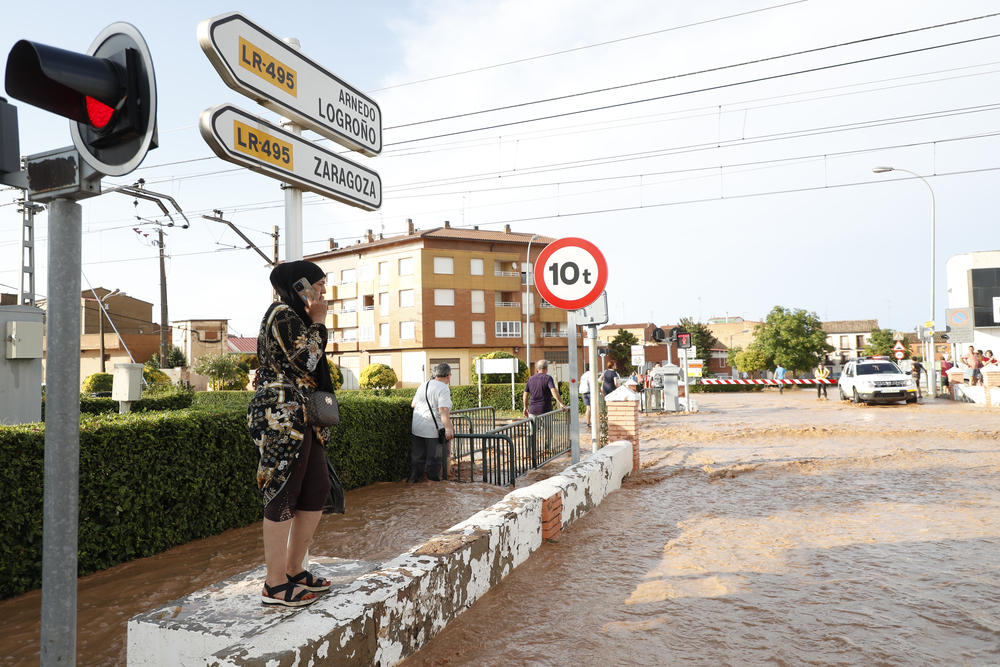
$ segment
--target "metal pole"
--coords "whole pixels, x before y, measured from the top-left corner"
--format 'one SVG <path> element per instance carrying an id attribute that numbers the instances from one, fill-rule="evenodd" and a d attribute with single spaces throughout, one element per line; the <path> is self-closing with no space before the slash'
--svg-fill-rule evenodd
<path id="1" fill-rule="evenodd" d="M 530 305 L 531 287 L 533 283 L 533 263 L 531 262 L 530 251 L 533 240 L 537 239 L 539 235 L 533 235 L 529 240 L 527 248 L 526 261 L 527 266 L 525 301 L 526 325 L 525 337 L 526 343 L 526 363 L 530 372 L 531 366 L 530 349 L 532 329 L 531 328 L 531 310 Z"/>
<path id="2" fill-rule="evenodd" d="M 57 198 L 49 206 L 49 234 L 46 383 L 47 387 L 44 470 L 40 665 L 44 667 L 70 667 L 76 664 L 77 555 L 79 502 L 79 460 L 81 283 L 82 208 L 75 201 Z"/>
<path id="3" fill-rule="evenodd" d="M 19 202 L 19 210 L 22 214 L 22 233 L 20 245 L 21 249 L 20 262 L 21 269 L 19 273 L 19 292 L 18 305 L 35 307 L 35 239 L 34 214 L 45 209 L 42 206 L 33 202 L 27 201 L 26 194 L 22 194 L 23 200 Z"/>
<path id="4" fill-rule="evenodd" d="M 303 259 L 302 202 L 302 190 L 287 184 L 282 184 L 285 194 L 285 223 L 286 237 L 285 241 L 286 261 L 295 261 Z M 297 137 L 302 135 L 302 127 L 296 123 L 282 121 L 282 126 Z M 296 51 L 301 51 L 301 46 L 298 38 L 284 38 L 283 41 Z"/>
<path id="5" fill-rule="evenodd" d="M 578 403 L 579 399 L 578 372 L 577 344 L 576 337 L 576 320 L 575 311 L 566 311 L 569 345 L 569 362 L 570 384 L 569 412 L 570 436 L 572 463 L 579 463 L 580 457 L 579 416 Z"/>
<path id="6" fill-rule="evenodd" d="M 168 314 L 167 293 L 165 263 L 165 250 L 162 226 L 158 230 L 159 246 L 160 280 L 161 316 L 160 341 L 160 368 L 167 368 L 167 358 L 169 351 L 168 332 Z"/>
<path id="7" fill-rule="evenodd" d="M 686 409 L 687 413 L 691 411 L 691 402 L 688 373 L 688 351 L 686 348 L 679 350 L 679 355 L 681 355 L 683 360 L 682 364 L 683 384 L 685 392 Z"/>
<path id="8" fill-rule="evenodd" d="M 598 374 L 599 358 L 597 351 L 597 325 L 590 325 L 590 348 L 589 352 L 591 379 L 590 385 L 591 387 L 591 437 L 592 452 L 596 452 L 599 448 L 600 436 L 600 418 L 601 414 L 600 403 L 600 386 L 598 383 L 599 372 Z"/>

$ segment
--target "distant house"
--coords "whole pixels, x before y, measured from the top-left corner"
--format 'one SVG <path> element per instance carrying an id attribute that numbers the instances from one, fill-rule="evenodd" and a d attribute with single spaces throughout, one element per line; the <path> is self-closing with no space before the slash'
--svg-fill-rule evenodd
<path id="1" fill-rule="evenodd" d="M 879 328 L 877 319 L 869 319 L 865 320 L 831 321 L 821 323 L 822 329 L 827 335 L 827 342 L 835 349 L 826 355 L 826 363 L 831 366 L 834 374 L 842 372 L 843 368 L 850 360 L 863 356 L 863 351 L 868 342 L 872 331 Z"/>
<path id="2" fill-rule="evenodd" d="M 241 337 L 229 336 L 227 340 L 228 342 L 228 351 L 231 353 L 246 355 L 256 355 L 257 351 L 257 337 Z"/>

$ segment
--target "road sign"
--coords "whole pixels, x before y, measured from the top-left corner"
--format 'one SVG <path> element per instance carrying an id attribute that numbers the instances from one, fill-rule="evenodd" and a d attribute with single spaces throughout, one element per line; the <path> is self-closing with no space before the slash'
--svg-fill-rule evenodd
<path id="1" fill-rule="evenodd" d="M 644 346 L 640 344 L 640 345 L 630 345 L 631 361 L 632 366 L 640 367 L 645 364 L 645 350 Z"/>
<path id="2" fill-rule="evenodd" d="M 906 354 L 902 351 L 896 351 L 895 353 L 894 351 L 894 357 L 898 360 L 902 360 Z"/>
<path id="3" fill-rule="evenodd" d="M 333 152 L 289 132 L 232 105 L 219 105 L 202 112 L 200 120 L 200 128 L 203 138 L 220 158 L 323 196 L 370 211 L 380 208 L 382 200 L 382 185 L 378 174 Z"/>
<path id="4" fill-rule="evenodd" d="M 382 121 L 380 108 L 376 102 L 296 50 L 279 38 L 255 24 L 238 12 L 231 12 L 200 22 L 197 32 L 199 43 L 225 83 L 234 90 L 305 127 L 350 149 L 372 156 L 382 152 Z"/>
<path id="5" fill-rule="evenodd" d="M 923 326 L 926 328 L 931 328 L 932 330 L 934 326 L 934 322 L 932 321 L 926 321 Z"/>
<path id="6" fill-rule="evenodd" d="M 580 309 L 576 311 L 576 323 L 581 326 L 594 326 L 606 324 L 609 320 L 606 291 L 602 293 L 598 299 L 588 306 Z"/>
<path id="7" fill-rule="evenodd" d="M 892 349 L 896 352 L 903 352 L 905 351 L 905 347 L 902 341 L 897 341 L 893 347 Z"/>
<path id="8" fill-rule="evenodd" d="M 946 325 L 950 343 L 963 344 L 968 344 L 973 342 L 974 338 L 974 327 L 973 308 L 962 308 L 946 309 Z"/>
<path id="9" fill-rule="evenodd" d="M 590 242 L 580 238 L 566 237 L 553 242 L 546 246 L 539 255 L 536 264 L 542 270 L 533 272 L 535 285 L 541 295 L 549 304 L 565 310 L 575 310 L 592 305 L 604 290 L 608 275 L 607 263 L 602 253 Z"/>
<path id="10" fill-rule="evenodd" d="M 894 340 L 899 341 L 901 341 L 905 339 L 905 335 L 901 332 L 895 332 L 894 335 Z"/>

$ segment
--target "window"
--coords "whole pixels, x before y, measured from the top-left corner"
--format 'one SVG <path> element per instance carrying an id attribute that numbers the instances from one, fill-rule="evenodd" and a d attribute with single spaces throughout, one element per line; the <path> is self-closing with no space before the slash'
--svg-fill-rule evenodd
<path id="1" fill-rule="evenodd" d="M 342 306 L 340 312 L 345 313 L 357 312 L 357 299 L 344 299 L 342 302 Z"/>
<path id="2" fill-rule="evenodd" d="M 401 258 L 398 263 L 399 273 L 400 276 L 411 275 L 413 274 L 413 257 L 408 257 L 406 258 Z"/>
<path id="3" fill-rule="evenodd" d="M 411 288 L 406 290 L 399 290 L 399 306 L 402 308 L 414 307 L 414 292 Z"/>
<path id="4" fill-rule="evenodd" d="M 358 333 L 358 341 L 375 341 L 375 328 L 374 323 L 370 325 L 360 325 Z"/>
<path id="5" fill-rule="evenodd" d="M 454 289 L 434 289 L 434 306 L 455 306 L 455 293 Z"/>
<path id="6" fill-rule="evenodd" d="M 849 336 L 843 335 L 840 338 L 840 349 L 849 349 Z"/>
<path id="7" fill-rule="evenodd" d="M 353 342 L 357 341 L 358 331 L 356 328 L 352 328 L 348 329 L 343 329 L 342 338 L 343 342 Z"/>
<path id="8" fill-rule="evenodd" d="M 341 284 L 350 284 L 356 282 L 356 272 L 353 268 L 351 269 L 345 269 L 341 271 Z"/>
<path id="9" fill-rule="evenodd" d="M 435 274 L 454 274 L 454 260 L 450 257 L 433 257 L 433 270 Z"/>
<path id="10" fill-rule="evenodd" d="M 471 313 L 485 313 L 485 290 L 471 290 Z"/>
<path id="11" fill-rule="evenodd" d="M 381 292 L 379 295 L 379 315 L 385 317 L 389 315 L 389 292 Z"/>
<path id="12" fill-rule="evenodd" d="M 861 335 L 856 335 L 856 349 L 863 349 L 865 346 L 865 336 Z"/>
<path id="13" fill-rule="evenodd" d="M 479 259 L 474 258 L 470 260 L 470 274 L 476 276 L 476 275 L 480 276 L 484 275 L 484 259 Z"/>
<path id="14" fill-rule="evenodd" d="M 439 320 L 435 322 L 435 338 L 455 338 L 455 321 L 443 321 Z"/>
<path id="15" fill-rule="evenodd" d="M 521 321 L 495 321 L 495 336 L 498 338 L 515 338 L 521 336 Z"/>
<path id="16" fill-rule="evenodd" d="M 389 266 L 388 262 L 381 262 L 378 264 L 379 276 L 379 285 L 388 285 L 389 281 Z"/>
<path id="17" fill-rule="evenodd" d="M 373 364 L 377 363 L 386 365 L 391 367 L 391 355 L 387 354 L 383 355 L 370 355 L 369 363 Z"/>
<path id="18" fill-rule="evenodd" d="M 379 347 L 388 348 L 390 344 L 389 323 L 381 323 L 379 326 Z"/>
<path id="19" fill-rule="evenodd" d="M 485 326 L 485 321 L 472 321 L 472 345 L 486 345 Z"/>
<path id="20" fill-rule="evenodd" d="M 412 321 L 407 321 L 403 322 L 400 322 L 400 340 L 410 340 L 415 339 L 415 323 Z"/>
<path id="21" fill-rule="evenodd" d="M 358 267 L 358 281 L 369 281 L 373 280 L 374 274 L 374 265 L 366 265 Z"/>

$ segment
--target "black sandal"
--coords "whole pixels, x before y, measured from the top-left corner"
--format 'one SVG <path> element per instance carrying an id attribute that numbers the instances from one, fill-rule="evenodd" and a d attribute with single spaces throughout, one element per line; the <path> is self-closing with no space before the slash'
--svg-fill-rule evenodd
<path id="1" fill-rule="evenodd" d="M 268 586 L 265 581 L 262 596 L 262 604 L 267 605 L 276 605 L 288 607 L 299 607 L 311 604 L 319 598 L 316 595 L 308 590 L 303 590 L 293 597 L 292 593 L 297 586 L 297 584 L 291 582 L 273 587 Z M 281 598 L 278 596 L 284 594 Z"/>
<path id="2" fill-rule="evenodd" d="M 314 577 L 308 570 L 307 569 L 295 576 L 285 574 L 289 582 L 310 591 L 321 592 L 329 590 L 332 585 L 331 581 L 321 578 Z"/>

